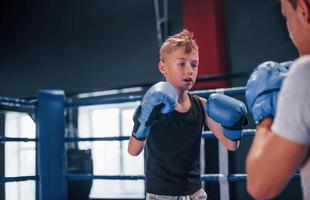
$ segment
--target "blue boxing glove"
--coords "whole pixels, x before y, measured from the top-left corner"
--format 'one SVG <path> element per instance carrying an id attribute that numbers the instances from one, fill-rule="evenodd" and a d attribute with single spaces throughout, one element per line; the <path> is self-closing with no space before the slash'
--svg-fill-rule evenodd
<path id="1" fill-rule="evenodd" d="M 246 93 L 245 91 L 248 106 L 253 115 L 254 120 L 257 125 L 263 118 L 268 117 L 274 117 L 276 109 L 278 93 L 280 90 L 283 81 L 287 75 L 290 67 L 293 62 L 290 61 L 281 63 L 277 63 L 272 61 L 268 61 L 258 65 L 251 75 L 247 83 L 246 88 Z"/>
<path id="2" fill-rule="evenodd" d="M 158 118 L 158 113 L 168 113 L 174 110 L 176 106 L 178 98 L 178 92 L 174 86 L 167 82 L 158 82 L 149 89 L 146 93 L 142 100 L 141 105 L 137 108 L 133 118 L 134 122 L 134 126 L 132 135 L 138 140 L 142 141 L 146 139 L 149 133 L 150 129 L 152 125 Z"/>
<path id="3" fill-rule="evenodd" d="M 243 102 L 223 94 L 218 93 L 214 93 L 209 96 L 207 104 L 205 106 L 205 110 L 209 117 L 220 124 L 221 124 L 224 136 L 231 140 L 235 141 L 240 139 L 242 135 L 242 127 L 247 124 L 247 120 L 245 116 L 247 112 L 246 107 Z"/>

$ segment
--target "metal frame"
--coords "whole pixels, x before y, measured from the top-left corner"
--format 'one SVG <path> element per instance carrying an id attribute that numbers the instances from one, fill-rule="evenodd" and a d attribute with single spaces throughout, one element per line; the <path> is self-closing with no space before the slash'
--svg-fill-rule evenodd
<path id="1" fill-rule="evenodd" d="M 168 35 L 168 1 L 166 0 L 161 0 L 161 3 L 159 2 L 160 0 L 154 0 L 154 5 L 156 21 L 156 25 L 157 37 L 159 47 L 161 47 L 162 44 Z M 161 10 L 162 8 L 162 12 Z"/>
<path id="2" fill-rule="evenodd" d="M 116 97 L 111 99 L 89 99 L 75 100 L 65 103 L 65 95 L 63 91 L 47 90 L 40 90 L 38 93 L 38 101 L 36 107 L 37 138 L 10 138 L 0 137 L 0 142 L 18 141 L 21 142 L 37 142 L 37 166 L 38 168 L 36 176 L 20 177 L 5 177 L 0 179 L 0 183 L 13 181 L 36 180 L 37 185 L 37 199 L 44 200 L 49 200 L 56 199 L 63 200 L 67 199 L 67 180 L 92 180 L 96 179 L 123 180 L 135 180 L 144 179 L 144 176 L 116 175 L 100 175 L 74 174 L 66 173 L 65 144 L 69 142 L 86 141 L 97 141 L 128 140 L 128 136 L 113 137 L 91 138 L 65 137 L 65 111 L 66 107 L 72 107 L 125 102 L 141 100 L 141 96 Z M 219 174 L 201 174 L 202 181 L 220 182 L 220 198 L 223 200 L 229 199 L 229 182 L 246 180 L 247 174 L 230 174 L 228 167 L 228 154 L 226 149 L 221 145 L 219 145 Z M 196 91 L 192 93 L 202 96 L 207 96 L 214 92 L 220 92 L 228 95 L 232 95 L 244 93 L 244 87 L 232 88 Z M 201 138 L 208 139 L 215 138 L 213 134 L 209 131 L 204 131 Z M 253 136 L 256 131 L 252 129 L 245 129 L 242 136 Z M 300 178 L 300 174 L 295 174 L 291 179 Z M 31 103 L 25 103 L 24 106 L 34 105 L 32 101 Z M 10 101 L 5 100 L 5 104 L 10 103 Z M 0 106 L 3 99 L 0 98 Z M 21 106 L 13 104 L 11 106 Z"/>

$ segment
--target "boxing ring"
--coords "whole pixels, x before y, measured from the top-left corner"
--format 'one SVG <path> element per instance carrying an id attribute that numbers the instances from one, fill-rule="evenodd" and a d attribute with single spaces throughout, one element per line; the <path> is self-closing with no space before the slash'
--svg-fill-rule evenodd
<path id="1" fill-rule="evenodd" d="M 18 182 L 31 180 L 36 182 L 36 199 L 45 200 L 66 200 L 68 194 L 67 181 L 106 180 L 145 180 L 144 175 L 106 175 L 76 174 L 67 172 L 66 144 L 76 142 L 114 141 L 121 141 L 128 140 L 130 136 L 106 137 L 65 137 L 65 132 L 66 122 L 65 117 L 68 109 L 88 106 L 110 104 L 140 101 L 144 95 L 126 95 L 114 97 L 90 98 L 79 98 L 67 100 L 64 91 L 58 90 L 39 90 L 37 94 L 37 100 L 32 100 L 18 99 L 14 98 L 0 97 L 0 107 L 2 111 L 11 111 L 27 113 L 31 116 L 36 125 L 36 138 L 17 138 L 0 136 L 0 143 L 11 142 L 32 142 L 36 143 L 36 175 L 32 176 L 8 177 L 0 177 L 0 184 L 11 182 Z M 248 178 L 246 174 L 235 174 L 229 173 L 228 162 L 228 151 L 221 145 L 219 145 L 219 173 L 215 174 L 201 174 L 202 181 L 207 182 L 219 182 L 220 188 L 220 200 L 229 200 L 229 182 L 244 181 Z M 223 93 L 230 96 L 239 95 L 244 95 L 245 87 L 234 87 L 229 88 L 202 90 L 193 91 L 192 93 L 206 98 L 212 93 Z M 252 137 L 255 133 L 255 129 L 244 129 L 242 132 L 242 137 Z M 213 139 L 216 137 L 209 131 L 202 132 L 202 139 Z M 299 174 L 296 173 L 292 178 L 299 178 Z"/>

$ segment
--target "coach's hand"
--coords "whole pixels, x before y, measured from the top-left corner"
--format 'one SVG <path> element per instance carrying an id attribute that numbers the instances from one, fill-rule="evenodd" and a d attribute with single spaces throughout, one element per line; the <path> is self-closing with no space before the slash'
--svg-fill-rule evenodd
<path id="1" fill-rule="evenodd" d="M 268 117 L 274 117 L 275 113 L 278 94 L 280 90 L 282 83 L 284 79 L 287 75 L 289 68 L 292 63 L 291 61 L 282 63 L 278 63 L 270 61 L 258 65 L 251 75 L 247 83 L 246 88 L 246 93 L 245 91 L 248 106 L 253 115 L 256 124 L 258 124 L 263 118 Z"/>

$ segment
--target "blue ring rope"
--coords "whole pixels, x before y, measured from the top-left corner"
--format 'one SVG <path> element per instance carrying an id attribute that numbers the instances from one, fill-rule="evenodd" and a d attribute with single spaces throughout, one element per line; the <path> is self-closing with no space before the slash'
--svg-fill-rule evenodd
<path id="1" fill-rule="evenodd" d="M 0 184 L 8 182 L 14 182 L 27 181 L 32 180 L 36 181 L 38 180 L 38 176 L 20 176 L 18 177 L 1 177 L 0 180 Z"/>
<path id="2" fill-rule="evenodd" d="M 79 174 L 67 173 L 67 179 L 70 180 L 76 180 L 74 181 L 81 180 L 92 180 L 96 179 L 103 180 L 144 180 L 146 176 L 142 175 L 99 175 L 83 174 Z M 27 181 L 32 180 L 36 181 L 38 180 L 38 176 L 22 176 L 18 177 L 1 177 L 0 179 L 0 183 L 13 182 Z M 225 176 L 221 174 L 203 174 L 201 175 L 201 179 L 202 181 L 213 182 L 218 182 L 220 178 L 225 178 Z M 247 174 L 229 174 L 226 179 L 230 182 L 240 181 L 248 179 L 247 178 Z M 299 173 L 295 173 L 292 177 L 292 179 L 296 179 L 300 178 L 300 174 Z"/>
<path id="3" fill-rule="evenodd" d="M 229 88 L 222 88 L 214 89 L 200 90 L 196 90 L 191 93 L 200 96 L 208 97 L 210 94 L 215 93 L 222 93 L 231 96 L 235 95 L 239 95 L 244 94 L 246 88 L 244 87 L 233 87 Z"/>
<path id="4" fill-rule="evenodd" d="M 142 175 L 99 175 L 83 174 L 79 174 L 67 173 L 67 179 L 72 181 L 73 180 L 78 181 L 95 180 L 93 179 L 102 180 L 144 180 L 146 176 Z M 201 179 L 202 181 L 211 182 L 217 182 L 221 179 L 226 178 L 230 182 L 244 181 L 247 180 L 247 174 L 228 174 L 225 178 L 225 175 L 221 174 L 201 174 Z M 300 174 L 299 173 L 295 173 L 291 178 L 292 179 L 296 179 L 300 178 Z"/>
<path id="5" fill-rule="evenodd" d="M 0 105 L 8 106 L 13 107 L 29 107 L 34 108 L 35 106 L 35 101 L 31 100 L 20 99 L 16 98 L 4 97 L 0 97 Z"/>
<path id="6" fill-rule="evenodd" d="M 0 143 L 5 142 L 36 142 L 39 140 L 36 138 L 20 138 L 6 137 L 0 136 Z"/>
<path id="7" fill-rule="evenodd" d="M 84 138 L 78 137 L 67 137 L 65 138 L 65 142 L 77 142 L 94 141 L 121 141 L 128 140 L 129 138 L 129 136 L 114 136 L 112 137 L 82 137 Z"/>
<path id="8" fill-rule="evenodd" d="M 103 180 L 144 180 L 146 176 L 142 175 L 100 175 L 82 174 L 77 174 L 67 173 L 67 176 L 68 180 L 92 180 L 96 179 Z M 224 175 L 214 174 L 202 174 L 201 177 L 203 181 L 218 181 L 219 177 Z"/>
<path id="9" fill-rule="evenodd" d="M 129 138 L 129 136 L 115 136 L 111 137 L 81 137 L 67 137 L 65 138 L 65 142 L 78 142 L 95 141 L 112 141 L 116 140 L 117 141 L 121 141 L 128 140 Z M 242 135 L 243 137 L 247 137 L 254 136 L 255 132 L 255 129 L 246 129 L 242 130 Z M 214 139 L 216 138 L 212 132 L 210 131 L 203 131 L 202 134 L 202 138 L 207 139 Z"/>
<path id="10" fill-rule="evenodd" d="M 65 106 L 69 107 L 87 106 L 104 104 L 119 103 L 130 102 L 134 101 L 138 101 L 142 99 L 143 95 L 131 95 L 127 96 L 116 97 L 100 98 L 93 98 L 75 99 L 71 102 L 67 102 Z M 234 87 L 230 88 L 225 88 L 215 89 L 201 90 L 193 91 L 192 93 L 197 95 L 206 96 L 210 95 L 212 93 L 223 93 L 228 95 L 232 95 L 243 94 L 245 90 L 245 87 Z M 5 97 L 0 97 L 0 105 L 15 107 L 24 107 L 22 106 L 34 108 L 35 106 L 36 101 L 34 100 L 28 100 L 15 98 Z"/>
<path id="11" fill-rule="evenodd" d="M 100 97 L 94 98 L 86 98 L 74 99 L 69 102 L 66 103 L 66 107 L 74 107 L 85 106 L 100 105 L 104 104 L 123 103 L 127 102 L 140 101 L 143 97 L 143 95 L 128 95 L 130 96 L 112 97 L 104 97 L 98 98 Z M 195 94 L 201 96 L 208 96 L 212 93 L 223 93 L 227 95 L 233 95 L 244 94 L 245 88 L 246 87 L 234 87 L 230 88 L 224 88 L 216 89 L 200 90 L 192 91 L 192 94 Z"/>
<path id="12" fill-rule="evenodd" d="M 86 106 L 99 105 L 106 104 L 121 103 L 132 102 L 141 100 L 143 96 L 141 95 L 128 95 L 130 96 L 114 97 L 95 98 L 76 99 L 72 100 L 71 102 L 67 102 L 66 105 L 66 107 L 75 107 Z"/>
<path id="13" fill-rule="evenodd" d="M 117 136 L 113 137 L 87 137 L 83 138 L 79 137 L 68 137 L 64 140 L 67 142 L 76 142 L 95 141 L 112 141 L 116 140 L 117 141 L 121 141 L 128 140 L 129 138 L 129 136 Z M 36 138 L 22 138 L 6 137 L 0 136 L 0 143 L 7 142 L 36 142 L 39 140 Z M 255 129 L 244 129 L 242 132 L 242 136 L 245 137 L 253 136 L 255 133 Z M 202 138 L 207 139 L 215 139 L 214 133 L 213 135 L 211 131 L 203 131 L 202 136 Z"/>
<path id="14" fill-rule="evenodd" d="M 103 180 L 144 180 L 145 178 L 145 176 L 143 175 L 99 175 L 83 174 L 79 174 L 67 173 L 67 179 L 70 180 L 92 180 L 96 179 Z"/>

